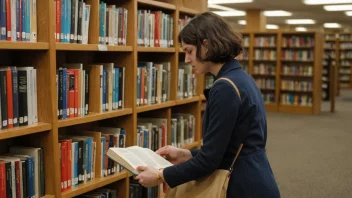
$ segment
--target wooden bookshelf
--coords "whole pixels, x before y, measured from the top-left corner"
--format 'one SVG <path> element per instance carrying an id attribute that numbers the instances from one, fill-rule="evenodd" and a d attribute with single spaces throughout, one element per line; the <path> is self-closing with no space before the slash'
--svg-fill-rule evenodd
<path id="1" fill-rule="evenodd" d="M 45 194 L 41 198 L 68 198 L 78 196 L 102 187 L 118 188 L 118 197 L 130 198 L 129 185 L 131 174 L 125 171 L 104 177 L 98 177 L 65 191 L 61 191 L 61 167 L 59 143 L 59 135 L 70 133 L 73 129 L 91 131 L 93 126 L 120 126 L 126 130 L 126 146 L 136 145 L 138 116 L 142 115 L 148 117 L 161 117 L 166 118 L 168 123 L 167 136 L 171 137 L 171 119 L 173 113 L 184 113 L 193 115 L 195 119 L 194 141 L 184 146 L 185 149 L 200 148 L 201 144 L 201 105 L 205 98 L 202 93 L 204 76 L 197 76 L 196 94 L 189 98 L 177 99 L 177 90 L 179 62 L 184 61 L 184 54 L 177 41 L 178 27 L 178 19 L 182 16 L 193 16 L 207 10 L 207 0 L 201 0 L 116 0 L 108 1 L 107 5 L 113 5 L 127 9 L 127 24 L 125 44 L 100 44 L 100 23 L 99 18 L 100 0 L 89 0 L 83 1 L 90 6 L 90 22 L 88 28 L 89 32 L 86 44 L 67 42 L 56 40 L 56 16 L 55 1 L 37 0 L 37 42 L 29 42 L 0 41 L 0 64 L 19 67 L 29 65 L 34 67 L 37 72 L 37 112 L 38 122 L 29 125 L 0 130 L 0 141 L 7 143 L 20 142 L 21 144 L 44 149 L 44 160 Z M 102 112 L 95 111 L 100 104 L 92 102 L 88 105 L 94 109 L 85 115 L 63 119 L 58 118 L 59 103 L 57 87 L 57 71 L 66 64 L 77 64 L 83 64 L 83 69 L 87 65 L 102 63 L 114 63 L 114 66 L 125 68 L 124 95 L 124 107 L 120 109 Z M 149 105 L 137 106 L 136 102 L 137 94 L 137 69 L 139 61 L 170 62 L 170 94 L 167 101 Z M 170 47 L 146 47 L 138 45 L 137 25 L 139 9 L 154 10 L 169 14 L 173 21 L 173 33 L 170 38 L 173 42 Z M 90 92 L 89 97 L 93 97 L 95 93 Z M 96 161 L 95 166 L 101 167 Z"/>
<path id="2" fill-rule="evenodd" d="M 291 113 L 314 114 L 319 114 L 321 110 L 322 81 L 321 77 L 322 73 L 321 69 L 323 57 L 323 35 L 317 32 L 294 32 L 270 31 L 266 32 L 250 31 L 241 32 L 244 38 L 244 48 L 246 55 L 241 54 L 237 58 L 246 71 L 256 80 L 257 84 L 261 91 L 267 112 L 280 112 Z M 310 45 L 287 45 L 287 39 L 294 37 L 299 38 L 309 37 L 314 42 Z M 294 89 L 282 87 L 283 83 L 296 82 L 307 82 L 311 87 L 307 90 Z M 288 55 L 284 56 L 286 51 L 294 53 L 300 51 L 304 51 L 313 56 L 313 59 L 306 59 L 304 58 L 294 59 Z M 303 105 L 295 104 L 302 99 L 297 99 L 297 97 L 301 97 L 306 95 L 310 98 L 306 101 L 312 101 L 311 104 L 301 103 Z M 286 104 L 283 100 L 286 94 L 288 98 L 291 94 L 294 101 L 290 104 Z M 305 69 L 305 73 L 297 73 L 301 69 Z M 295 70 L 296 73 L 289 73 Z M 201 84 L 205 84 L 204 80 Z M 297 69 L 292 68 L 297 66 Z M 270 53 L 270 58 L 268 58 Z"/>

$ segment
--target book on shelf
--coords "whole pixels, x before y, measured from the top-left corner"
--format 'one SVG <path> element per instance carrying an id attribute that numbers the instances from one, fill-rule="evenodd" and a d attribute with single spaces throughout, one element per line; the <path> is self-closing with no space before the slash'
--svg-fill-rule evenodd
<path id="1" fill-rule="evenodd" d="M 277 43 L 277 37 L 274 35 L 270 35 L 266 36 L 255 36 L 254 40 L 255 42 L 255 46 L 258 47 L 276 47 Z"/>
<path id="2" fill-rule="evenodd" d="M 0 40 L 30 42 L 37 42 L 37 5 L 36 0 L 8 1 L 10 0 L 0 0 L 0 23 L 1 33 Z"/>
<path id="3" fill-rule="evenodd" d="M 56 0 L 54 5 L 55 7 L 55 38 L 56 42 L 65 43 L 71 43 L 88 44 L 89 27 L 91 6 L 82 0 Z"/>
<path id="4" fill-rule="evenodd" d="M 89 114 L 91 112 L 101 113 L 124 108 L 124 97 L 125 67 L 115 67 L 114 63 L 102 63 L 91 65 L 84 65 L 81 63 L 72 63 L 70 64 L 65 64 L 58 69 L 56 79 L 57 77 L 58 105 L 58 119 L 64 119 L 78 117 L 82 117 Z"/>
<path id="5" fill-rule="evenodd" d="M 162 147 L 167 145 L 167 133 L 168 135 L 167 119 L 165 118 L 138 118 L 137 121 L 137 143 L 136 145 L 141 147 L 148 148 L 154 151 L 155 151 Z"/>
<path id="6" fill-rule="evenodd" d="M 124 128 L 102 127 L 95 127 L 90 131 L 70 131 L 70 135 L 59 134 L 60 167 L 61 183 L 61 191 L 65 191 L 78 186 L 94 179 L 104 177 L 120 172 L 123 169 L 120 167 L 110 159 L 109 160 L 106 154 L 108 149 L 114 147 L 121 148 L 125 147 L 126 141 L 126 132 Z"/>
<path id="7" fill-rule="evenodd" d="M 10 129 L 15 127 L 24 126 L 30 125 L 38 122 L 37 97 L 37 70 L 32 67 L 21 67 L 12 66 L 8 67 L 0 67 L 0 101 L 1 106 L 0 111 L 0 129 Z"/>
<path id="8" fill-rule="evenodd" d="M 137 73 L 137 106 L 156 104 L 160 104 L 160 103 L 168 101 L 170 98 L 170 92 L 171 70 L 171 62 L 138 62 Z"/>
<path id="9" fill-rule="evenodd" d="M 9 153 L 5 153 L 0 155 L 0 183 L 2 183 L 0 190 L 0 197 L 28 197 L 37 198 L 45 196 L 45 187 L 44 164 L 44 158 L 43 149 L 41 148 L 18 146 L 11 146 L 9 149 Z"/>
<path id="10" fill-rule="evenodd" d="M 122 148 L 109 148 L 108 152 L 107 153 L 108 157 L 115 161 L 119 164 L 125 168 L 134 175 L 138 175 L 139 173 L 140 172 L 135 169 L 139 166 L 147 166 L 152 167 L 157 169 L 164 168 L 174 165 L 150 149 L 137 146 L 130 146 L 132 147 Z"/>
<path id="11" fill-rule="evenodd" d="M 174 113 L 173 115 L 172 113 L 171 126 L 171 145 L 180 148 L 186 145 L 194 142 L 195 130 L 195 116 L 191 114 L 181 113 Z"/>
<path id="12" fill-rule="evenodd" d="M 119 190 L 120 189 L 112 189 L 104 187 L 103 188 L 99 188 L 83 194 L 78 197 L 83 198 L 119 198 L 116 196 L 118 196 L 117 194 Z"/>
<path id="13" fill-rule="evenodd" d="M 180 16 L 180 18 L 178 20 L 178 31 L 180 32 L 185 26 L 185 25 L 193 18 L 187 15 L 183 15 L 185 16 Z"/>
<path id="14" fill-rule="evenodd" d="M 191 98 L 196 95 L 197 79 L 197 78 L 193 71 L 192 65 L 181 62 L 179 63 L 178 74 L 178 99 Z"/>
<path id="15" fill-rule="evenodd" d="M 127 33 L 128 9 L 121 7 L 116 7 L 116 5 L 107 5 L 107 3 L 101 1 L 99 7 L 99 44 L 116 45 L 126 45 L 127 37 Z"/>
<path id="16" fill-rule="evenodd" d="M 314 47 L 315 41 L 314 37 L 312 36 L 307 36 L 289 35 L 291 36 L 285 35 L 282 40 L 282 47 Z"/>
<path id="17" fill-rule="evenodd" d="M 130 179 L 129 181 L 129 185 L 130 193 L 129 197 L 138 198 L 153 198 L 160 197 L 159 190 L 163 189 L 163 188 L 168 185 L 160 184 L 161 188 L 159 188 L 159 186 L 150 187 L 148 188 L 144 187 L 135 180 Z"/>
<path id="18" fill-rule="evenodd" d="M 138 46 L 149 47 L 174 47 L 173 35 L 174 29 L 173 25 L 174 23 L 172 16 L 161 11 L 153 10 L 155 11 L 140 9 L 137 12 L 137 42 Z"/>

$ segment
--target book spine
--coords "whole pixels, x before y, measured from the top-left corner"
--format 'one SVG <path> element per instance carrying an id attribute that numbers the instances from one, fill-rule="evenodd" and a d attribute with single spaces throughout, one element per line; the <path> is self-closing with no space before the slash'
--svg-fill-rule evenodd
<path id="1" fill-rule="evenodd" d="M 6 86 L 7 82 L 6 77 L 6 71 L 0 71 L 0 84 L 1 90 L 0 88 L 1 96 L 1 113 L 2 129 L 7 129 L 8 127 L 8 114 L 7 107 L 8 109 L 7 98 L 7 90 Z"/>
<path id="2" fill-rule="evenodd" d="M 13 123 L 14 127 L 18 127 L 19 125 L 19 104 L 18 95 L 19 97 L 18 90 L 18 73 L 17 69 L 12 69 L 12 76 L 13 94 Z"/>

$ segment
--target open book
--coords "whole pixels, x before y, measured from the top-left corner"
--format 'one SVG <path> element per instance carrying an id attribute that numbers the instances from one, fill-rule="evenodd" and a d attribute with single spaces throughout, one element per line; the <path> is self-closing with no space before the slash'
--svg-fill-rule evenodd
<path id="1" fill-rule="evenodd" d="M 132 147 L 122 148 L 109 148 L 107 155 L 109 157 L 125 168 L 133 174 L 138 176 L 139 172 L 135 169 L 139 166 L 148 166 L 153 167 L 157 169 L 161 168 L 165 168 L 169 166 L 170 166 L 174 165 L 153 151 L 149 149 L 140 147 L 138 146 L 130 146 Z"/>

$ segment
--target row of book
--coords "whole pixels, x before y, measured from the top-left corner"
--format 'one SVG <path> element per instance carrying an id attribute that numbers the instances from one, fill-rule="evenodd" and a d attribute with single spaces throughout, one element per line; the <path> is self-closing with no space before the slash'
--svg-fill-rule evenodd
<path id="1" fill-rule="evenodd" d="M 328 59 L 329 57 L 333 59 L 337 58 L 336 57 L 336 52 L 334 51 L 326 51 L 324 54 L 324 59 Z"/>
<path id="2" fill-rule="evenodd" d="M 315 42 L 314 37 L 308 36 L 298 36 L 294 35 L 292 36 L 286 36 L 282 38 L 282 47 L 314 47 Z"/>
<path id="3" fill-rule="evenodd" d="M 190 144 L 194 142 L 195 130 L 195 116 L 191 114 L 177 113 L 173 114 L 172 113 L 171 126 L 171 145 L 180 148 L 188 144 Z"/>
<path id="4" fill-rule="evenodd" d="M 301 91 L 305 92 L 312 91 L 313 87 L 313 83 L 309 81 L 287 80 L 282 80 L 281 83 L 281 88 L 282 90 L 293 91 Z"/>
<path id="5" fill-rule="evenodd" d="M 253 74 L 268 75 L 275 75 L 276 71 L 276 65 L 271 64 L 267 64 L 261 63 L 258 65 L 254 65 L 253 70 Z"/>
<path id="6" fill-rule="evenodd" d="M 192 17 L 186 15 L 181 18 L 181 15 L 178 21 L 178 31 L 180 32 L 184 27 L 192 18 Z"/>
<path id="7" fill-rule="evenodd" d="M 271 35 L 269 36 L 265 36 L 255 37 L 254 42 L 255 40 L 255 46 L 258 47 L 274 47 L 276 46 L 277 38 L 276 36 L 271 36 Z"/>
<path id="8" fill-rule="evenodd" d="M 155 198 L 160 197 L 159 194 L 159 186 L 151 187 L 148 188 L 144 187 L 140 184 L 136 180 L 130 179 L 129 188 L 130 195 L 128 196 L 131 198 Z"/>
<path id="9" fill-rule="evenodd" d="M 245 49 L 243 52 L 236 57 L 238 60 L 249 60 L 249 57 L 248 50 Z"/>
<path id="10" fill-rule="evenodd" d="M 250 37 L 248 36 L 243 36 L 243 47 L 248 48 L 250 45 Z"/>
<path id="11" fill-rule="evenodd" d="M 273 60 L 273 61 L 277 60 L 277 52 L 276 50 L 264 49 L 265 50 L 260 49 L 256 49 L 255 51 L 254 49 L 254 59 L 257 60 Z"/>
<path id="12" fill-rule="evenodd" d="M 157 104 L 168 101 L 170 99 L 170 95 L 171 63 L 169 62 L 162 62 L 158 63 L 150 62 L 138 62 L 137 73 L 137 106 L 149 105 L 152 104 Z"/>
<path id="13" fill-rule="evenodd" d="M 314 59 L 314 51 L 312 50 L 283 50 L 281 56 L 282 54 L 281 58 L 284 60 L 304 61 L 313 61 Z"/>
<path id="14" fill-rule="evenodd" d="M 348 49 L 352 50 L 352 42 L 343 42 L 345 43 L 340 43 L 340 49 Z"/>
<path id="15" fill-rule="evenodd" d="M 352 51 L 346 51 L 348 52 L 341 53 L 340 56 L 341 59 L 352 59 Z"/>
<path id="16" fill-rule="evenodd" d="M 263 100 L 265 104 L 271 104 L 275 103 L 275 93 L 261 93 L 262 97 Z"/>
<path id="17" fill-rule="evenodd" d="M 325 42 L 324 44 L 324 48 L 333 49 L 337 48 L 336 47 L 336 43 L 334 42 Z"/>
<path id="18" fill-rule="evenodd" d="M 37 15 L 36 0 L 0 0 L 0 25 L 1 31 L 0 36 L 0 40 L 30 42 L 37 42 Z"/>
<path id="19" fill-rule="evenodd" d="M 178 99 L 190 98 L 196 95 L 197 94 L 196 92 L 197 80 L 196 76 L 193 72 L 192 67 L 193 66 L 185 63 L 179 63 L 178 74 L 178 85 L 177 83 L 178 89 Z"/>
<path id="20" fill-rule="evenodd" d="M 287 75 L 291 75 L 308 76 L 312 76 L 313 74 L 313 66 L 309 65 L 298 65 L 295 64 L 291 65 L 283 65 L 282 68 L 282 74 Z"/>
<path id="21" fill-rule="evenodd" d="M 56 42 L 67 43 L 74 43 L 87 44 L 88 42 L 89 27 L 90 17 L 90 12 L 91 6 L 81 0 L 56 0 L 54 6 L 55 4 L 55 38 Z"/>
<path id="22" fill-rule="evenodd" d="M 137 42 L 138 46 L 149 47 L 170 47 L 174 46 L 173 35 L 174 30 L 173 27 L 174 22 L 172 16 L 169 14 L 164 13 L 161 11 L 142 10 L 142 9 L 137 11 L 137 33 L 138 37 Z"/>
<path id="23" fill-rule="evenodd" d="M 311 107 L 312 105 L 312 96 L 305 94 L 302 95 L 291 93 L 280 94 L 280 104 L 285 105 L 290 105 L 306 107 Z"/>
<path id="24" fill-rule="evenodd" d="M 108 6 L 106 2 L 100 2 L 99 13 L 99 43 L 101 44 L 114 45 L 126 45 L 127 35 L 128 13 L 128 9 L 121 7 L 116 7 L 116 5 L 109 5 Z"/>
<path id="25" fill-rule="evenodd" d="M 0 129 L 8 129 L 16 127 L 30 125 L 38 122 L 37 97 L 37 71 L 34 67 L 30 66 L 26 67 L 20 67 L 13 66 L 9 67 L 0 67 L 0 122 Z"/>
<path id="26" fill-rule="evenodd" d="M 275 90 L 275 79 L 258 78 L 257 78 L 256 77 L 255 81 L 258 87 L 258 88 L 263 89 L 270 89 Z"/>
<path id="27" fill-rule="evenodd" d="M 84 194 L 74 197 L 76 198 L 118 198 L 118 189 L 114 189 L 103 187 L 104 188 L 99 188 Z"/>
<path id="28" fill-rule="evenodd" d="M 115 67 L 114 63 L 107 63 L 92 65 L 84 65 L 81 63 L 72 63 L 70 64 L 65 64 L 59 68 L 56 75 L 57 81 L 58 111 L 58 119 L 64 119 L 76 117 L 81 117 L 89 114 L 89 112 L 94 112 L 98 113 L 121 109 L 124 107 L 124 97 L 125 67 Z"/>
<path id="29" fill-rule="evenodd" d="M 114 147 L 125 147 L 126 143 L 126 130 L 122 128 L 104 127 L 96 127 L 89 131 L 70 131 L 69 135 L 63 134 L 59 135 L 60 168 L 61 180 L 61 192 L 65 191 L 86 183 L 96 178 L 106 177 L 113 174 L 120 172 L 122 168 L 115 162 L 110 159 L 106 154 L 109 148 Z"/>
<path id="30" fill-rule="evenodd" d="M 211 87 L 212 87 L 212 86 L 214 82 L 214 76 L 209 74 L 208 74 L 206 75 L 205 76 L 205 88 L 207 88 L 207 89 Z"/>
<path id="31" fill-rule="evenodd" d="M 351 74 L 351 70 L 347 68 L 340 68 L 339 71 L 340 74 Z"/>
<path id="32" fill-rule="evenodd" d="M 352 63 L 352 61 L 348 60 L 341 60 L 340 62 L 340 66 L 342 66 L 351 67 Z"/>
<path id="33" fill-rule="evenodd" d="M 3 198 L 7 197 L 10 198 L 26 197 L 37 198 L 43 197 L 45 194 L 44 157 L 44 150 L 41 148 L 32 147 L 16 146 L 10 146 L 8 152 L 0 155 L 0 197 Z"/>

